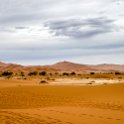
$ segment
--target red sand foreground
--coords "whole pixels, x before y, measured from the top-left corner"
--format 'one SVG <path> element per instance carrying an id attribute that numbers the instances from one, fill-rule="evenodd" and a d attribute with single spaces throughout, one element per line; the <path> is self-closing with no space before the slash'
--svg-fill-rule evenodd
<path id="1" fill-rule="evenodd" d="M 50 86 L 52 85 L 30 86 L 19 85 L 8 87 L 3 87 L 4 82 L 1 79 L 0 84 L 0 97 L 0 124 L 124 124 L 124 85 L 123 83 L 117 84 L 112 84 L 92 86 L 70 86 L 72 85 L 64 86 Z"/>

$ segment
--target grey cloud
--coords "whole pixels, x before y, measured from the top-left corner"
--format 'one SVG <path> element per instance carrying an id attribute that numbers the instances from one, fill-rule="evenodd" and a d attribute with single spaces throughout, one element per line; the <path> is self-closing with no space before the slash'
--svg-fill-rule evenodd
<path id="1" fill-rule="evenodd" d="M 15 27 L 15 29 L 23 30 L 24 29 L 28 29 L 28 27 L 23 27 L 19 26 L 21 27 Z"/>
<path id="2" fill-rule="evenodd" d="M 112 20 L 105 18 L 98 18 L 84 19 L 79 18 L 75 19 L 68 19 L 56 21 L 52 21 L 45 24 L 45 26 L 49 27 L 51 33 L 52 33 L 57 36 L 62 35 L 62 36 L 66 36 L 76 38 L 87 38 L 95 36 L 99 34 L 107 33 L 109 32 L 113 32 L 114 30 L 114 20 Z"/>
<path id="3" fill-rule="evenodd" d="M 14 28 L 6 27 L 0 27 L 0 32 L 3 32 L 14 33 L 16 32 Z"/>
<path id="4" fill-rule="evenodd" d="M 0 16 L 0 23 L 3 25 L 7 25 L 8 24 L 13 25 L 11 24 L 15 25 L 19 23 L 22 23 L 22 25 L 26 22 L 30 23 L 30 22 L 38 20 L 39 20 L 43 17 L 39 14 L 34 13 L 30 14 L 25 14 L 17 15 L 5 16 L 1 18 Z"/>
<path id="5" fill-rule="evenodd" d="M 15 25 L 20 23 L 25 24 L 27 22 L 32 24 L 32 21 L 38 22 L 40 25 L 41 21 L 42 21 L 53 18 L 64 17 L 69 17 L 77 15 L 80 15 L 81 17 L 82 13 L 85 17 L 87 14 L 87 12 L 92 15 L 94 15 L 97 13 L 92 9 L 87 9 L 82 7 L 81 5 L 87 5 L 87 3 L 96 2 L 100 3 L 103 5 L 104 5 L 103 3 L 106 3 L 106 6 L 111 1 L 113 0 L 97 0 L 93 1 L 89 0 L 65 0 L 61 1 L 55 0 L 20 0 L 3 0 L 5 1 L 0 1 L 0 24 L 10 24 L 10 26 L 13 22 Z M 73 8 L 74 8 L 74 10 L 72 10 Z M 100 10 L 99 7 L 98 10 Z M 75 8 L 74 7 L 76 7 L 76 10 Z M 80 8 L 79 10 L 77 9 Z"/>
<path id="6" fill-rule="evenodd" d="M 5 25 L 14 23 L 14 25 L 18 24 L 22 22 L 22 24 L 25 24 L 27 22 L 32 24 L 32 21 L 38 22 L 39 19 L 41 21 L 46 19 L 49 18 L 50 18 L 49 12 L 51 15 L 50 11 L 51 13 L 51 7 L 52 9 L 56 8 L 56 5 L 62 2 L 58 1 L 59 0 L 34 0 L 36 1 L 32 0 L 3 0 L 5 1 L 0 0 L 0 25 L 5 24 Z"/>
<path id="7" fill-rule="evenodd" d="M 118 6 L 116 4 L 118 0 L 92 0 L 94 1 L 88 0 L 61 0 L 63 1 L 57 0 L 0 0 L 0 60 L 11 61 L 15 62 L 16 61 L 20 62 L 21 60 L 31 62 L 35 59 L 39 63 L 39 60 L 45 60 L 49 59 L 48 62 L 52 61 L 52 59 L 57 60 L 62 60 L 70 58 L 74 58 L 75 59 L 78 55 L 82 59 L 81 63 L 86 60 L 87 56 L 90 56 L 87 61 L 91 62 L 95 60 L 90 58 L 92 56 L 96 56 L 96 62 L 102 55 L 107 56 L 113 56 L 117 53 L 119 56 L 121 53 L 121 57 L 118 59 L 115 58 L 115 62 L 118 60 L 124 61 L 122 55 L 123 57 L 124 49 L 123 39 L 124 30 L 120 30 L 122 29 L 124 24 L 123 17 L 123 12 L 124 8 L 122 2 L 120 6 Z M 106 61 L 106 56 L 105 59 L 101 59 Z M 99 63 L 103 63 L 100 60 Z M 117 33 L 117 28 L 119 29 Z M 43 27 L 43 23 L 45 27 Z"/>
<path id="8" fill-rule="evenodd" d="M 18 29 L 19 30 L 29 29 L 29 27 L 22 27 L 18 26 L 20 27 L 0 27 L 0 32 L 12 33 L 16 33 Z"/>

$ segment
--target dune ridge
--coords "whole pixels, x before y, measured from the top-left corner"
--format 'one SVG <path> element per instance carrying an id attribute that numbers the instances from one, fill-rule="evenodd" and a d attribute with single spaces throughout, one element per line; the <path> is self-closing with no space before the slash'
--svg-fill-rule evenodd
<path id="1" fill-rule="evenodd" d="M 48 85 L 36 86 L 25 86 L 7 87 L 3 87 L 5 88 L 0 87 L 0 123 L 3 124 L 25 124 L 23 123 L 32 124 L 84 124 L 82 123 L 89 124 L 105 124 L 103 123 L 110 124 L 123 124 L 124 122 L 124 85 L 123 83 L 121 84 L 111 84 L 107 85 L 89 86 L 52 86 Z"/>
<path id="2" fill-rule="evenodd" d="M 103 64 L 93 65 L 83 64 L 79 64 L 67 61 L 61 61 L 63 62 L 59 62 L 52 65 L 48 65 L 40 66 L 42 65 L 30 66 L 25 66 L 17 64 L 13 64 L 9 63 L 0 62 L 0 71 L 6 70 L 19 71 L 28 71 L 33 70 L 31 71 L 36 70 L 55 70 L 70 71 L 87 71 L 85 70 L 94 71 L 124 71 L 124 65 L 114 64 Z"/>

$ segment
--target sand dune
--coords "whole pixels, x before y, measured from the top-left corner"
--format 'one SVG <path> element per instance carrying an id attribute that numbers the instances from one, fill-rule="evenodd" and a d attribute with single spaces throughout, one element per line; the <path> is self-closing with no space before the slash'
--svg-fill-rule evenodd
<path id="1" fill-rule="evenodd" d="M 91 123 L 96 124 L 102 124 L 106 123 L 111 124 L 123 124 L 124 120 L 123 119 L 124 114 L 123 112 L 113 111 L 101 109 L 90 108 L 72 107 L 46 107 L 48 108 L 32 109 L 23 109 L 17 110 L 1 111 L 0 114 L 0 120 L 3 120 L 3 124 L 4 122 L 20 124 L 26 123 L 29 124 L 84 124 L 82 123 L 89 124 Z"/>
<path id="2" fill-rule="evenodd" d="M 58 71 L 56 70 L 63 71 L 88 71 L 86 70 L 91 71 L 124 71 L 124 65 L 114 64 L 103 64 L 93 65 L 83 64 L 79 64 L 71 62 L 65 61 L 61 61 L 63 62 L 59 62 L 52 65 L 48 65 L 40 66 L 42 65 L 32 66 L 25 66 L 16 64 L 6 63 L 0 62 L 0 71 L 9 70 L 16 72 L 25 71 L 23 72 L 36 71 L 46 70 L 53 71 Z"/>
<path id="3" fill-rule="evenodd" d="M 23 123 L 32 124 L 92 124 L 123 124 L 124 122 L 124 84 L 122 83 L 120 84 L 112 84 L 106 85 L 88 86 L 54 86 L 48 85 L 42 86 L 44 85 L 38 86 L 24 86 L 4 87 L 0 87 L 0 124 L 25 124 Z"/>

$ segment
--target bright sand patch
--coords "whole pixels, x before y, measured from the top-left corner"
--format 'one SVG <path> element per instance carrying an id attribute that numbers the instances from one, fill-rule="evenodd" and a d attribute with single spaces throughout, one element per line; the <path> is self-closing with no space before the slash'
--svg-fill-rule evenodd
<path id="1" fill-rule="evenodd" d="M 87 86 L 53 86 L 47 85 L 43 86 L 27 86 L 19 85 L 12 87 L 1 87 L 0 90 L 0 124 L 92 124 L 124 124 L 124 84 L 109 84 L 109 85 Z"/>
<path id="2" fill-rule="evenodd" d="M 92 85 L 90 84 L 94 85 L 109 84 L 124 83 L 124 81 L 122 78 L 121 80 L 117 79 L 91 79 L 93 78 L 88 79 L 84 79 L 68 78 L 57 78 L 59 79 L 55 79 L 54 81 L 47 81 L 49 85 L 90 85 L 88 84 Z M 33 79 L 29 79 L 25 80 L 21 79 L 20 80 L 16 79 L 0 79 L 0 87 L 7 87 L 22 86 L 39 86 L 41 85 L 40 81 L 45 79 L 35 78 Z"/>

